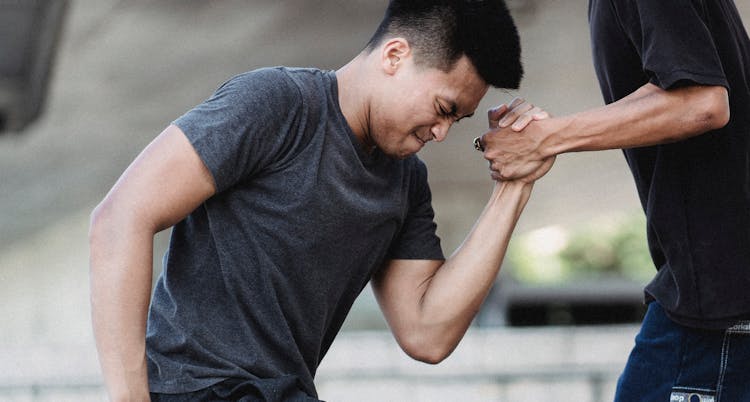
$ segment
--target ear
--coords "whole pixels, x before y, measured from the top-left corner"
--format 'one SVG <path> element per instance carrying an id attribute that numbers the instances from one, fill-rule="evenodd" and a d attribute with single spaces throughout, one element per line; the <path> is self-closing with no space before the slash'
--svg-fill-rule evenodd
<path id="1" fill-rule="evenodd" d="M 395 74 L 412 54 L 410 46 L 407 40 L 403 38 L 394 38 L 387 41 L 381 48 L 381 66 L 386 74 L 391 75 Z"/>

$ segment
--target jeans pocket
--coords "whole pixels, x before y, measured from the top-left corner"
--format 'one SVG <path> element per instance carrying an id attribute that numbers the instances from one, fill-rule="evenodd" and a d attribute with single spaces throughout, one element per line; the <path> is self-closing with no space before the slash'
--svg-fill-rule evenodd
<path id="1" fill-rule="evenodd" d="M 726 330 L 722 347 L 720 373 L 717 388 L 717 401 L 726 402 L 746 402 L 750 401 L 750 322 L 742 322 Z"/>
<path id="2" fill-rule="evenodd" d="M 714 392 L 710 390 L 700 389 L 694 389 L 686 387 L 674 387 L 670 396 L 670 402 L 716 402 Z"/>

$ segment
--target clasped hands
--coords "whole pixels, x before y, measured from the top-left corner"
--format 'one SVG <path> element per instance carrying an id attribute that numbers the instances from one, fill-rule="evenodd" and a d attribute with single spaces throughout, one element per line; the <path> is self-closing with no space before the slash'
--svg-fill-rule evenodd
<path id="1" fill-rule="evenodd" d="M 520 98 L 515 98 L 510 103 L 500 105 L 488 111 L 489 131 L 475 140 L 475 144 L 490 164 L 491 177 L 495 180 L 517 180 L 529 183 L 539 179 L 549 171 L 555 161 L 555 156 L 544 156 L 541 152 L 541 146 L 544 139 L 544 132 L 532 123 L 549 118 L 549 114 L 540 108 L 533 105 Z"/>

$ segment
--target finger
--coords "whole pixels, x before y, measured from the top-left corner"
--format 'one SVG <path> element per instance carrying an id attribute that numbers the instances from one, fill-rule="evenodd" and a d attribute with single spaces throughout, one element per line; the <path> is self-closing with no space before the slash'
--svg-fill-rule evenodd
<path id="1" fill-rule="evenodd" d="M 522 115 L 512 124 L 511 128 L 515 131 L 520 131 L 524 129 L 532 120 L 538 120 L 534 117 L 544 112 L 540 107 L 534 107 L 527 112 Z"/>
<path id="2" fill-rule="evenodd" d="M 551 169 L 555 161 L 555 156 L 553 156 L 541 161 L 540 165 L 533 171 L 533 172 L 526 176 L 523 180 L 529 182 L 535 181 L 546 175 Z"/>
<path id="3" fill-rule="evenodd" d="M 499 128 L 499 120 L 510 110 L 524 103 L 524 99 L 522 98 L 516 97 L 506 104 L 502 104 L 492 109 L 488 110 L 489 129 Z"/>
<path id="4" fill-rule="evenodd" d="M 536 120 L 543 120 L 549 118 L 550 118 L 550 114 L 547 111 L 543 110 L 541 111 L 533 114 L 533 119 Z"/>
<path id="5" fill-rule="evenodd" d="M 491 161 L 489 165 L 490 175 L 493 180 L 499 181 L 503 180 L 502 177 L 499 167 L 499 165 L 495 166 L 497 165 Z"/>
<path id="6" fill-rule="evenodd" d="M 509 170 L 508 167 L 501 163 L 496 161 L 492 162 L 490 167 L 491 173 L 495 178 L 497 180 L 510 180 L 514 179 L 515 173 Z"/>
<path id="7" fill-rule="evenodd" d="M 508 112 L 512 111 L 522 105 L 526 102 L 524 98 L 519 97 L 515 97 L 508 103 L 504 105 L 506 109 L 502 115 L 506 115 Z M 498 116 L 498 119 L 500 119 L 504 116 Z"/>
<path id="8" fill-rule="evenodd" d="M 483 152 L 483 156 L 485 160 L 486 160 L 490 163 L 490 167 L 492 170 L 493 166 L 492 163 L 495 163 L 496 152 L 494 152 L 485 148 Z"/>
<path id="9" fill-rule="evenodd" d="M 515 107 L 514 107 L 500 120 L 499 125 L 500 128 L 504 128 L 509 126 L 516 121 L 519 117 L 533 108 L 532 104 L 525 102 Z"/>
<path id="10" fill-rule="evenodd" d="M 509 109 L 512 109 L 520 105 L 525 102 L 525 99 L 520 97 L 514 97 L 516 98 L 512 99 L 508 106 Z"/>
<path id="11" fill-rule="evenodd" d="M 488 121 L 490 129 L 498 128 L 499 121 L 502 117 L 509 109 L 508 105 L 502 104 L 494 108 L 488 109 Z"/>
<path id="12" fill-rule="evenodd" d="M 511 128 L 512 130 L 517 132 L 521 131 L 526 128 L 527 125 L 533 120 L 531 115 L 527 114 L 524 114 L 518 118 L 512 125 Z"/>

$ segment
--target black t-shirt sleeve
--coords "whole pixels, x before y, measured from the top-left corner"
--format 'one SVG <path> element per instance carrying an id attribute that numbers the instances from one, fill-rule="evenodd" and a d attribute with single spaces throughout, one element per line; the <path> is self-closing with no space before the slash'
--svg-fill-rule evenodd
<path id="1" fill-rule="evenodd" d="M 410 184 L 408 211 L 402 227 L 395 240 L 392 244 L 388 253 L 387 259 L 421 259 L 442 260 L 444 257 L 440 243 L 440 239 L 436 233 L 437 226 L 434 220 L 434 212 L 431 202 L 431 193 L 427 179 L 427 169 L 423 162 L 415 157 L 414 161 L 415 165 Z"/>
<path id="2" fill-rule="evenodd" d="M 648 76 L 651 83 L 665 89 L 689 83 L 708 85 L 728 86 L 716 46 L 708 25 L 706 12 L 702 2 L 712 0 L 613 0 L 623 28 L 640 55 L 644 71 Z"/>
<path id="3" fill-rule="evenodd" d="M 267 68 L 237 75 L 221 85 L 211 97 L 172 122 L 183 131 L 211 173 L 220 192 L 245 179 L 254 175 L 283 157 L 297 139 L 292 137 L 295 115 L 301 102 L 299 90 L 284 72 L 273 68 Z"/>

